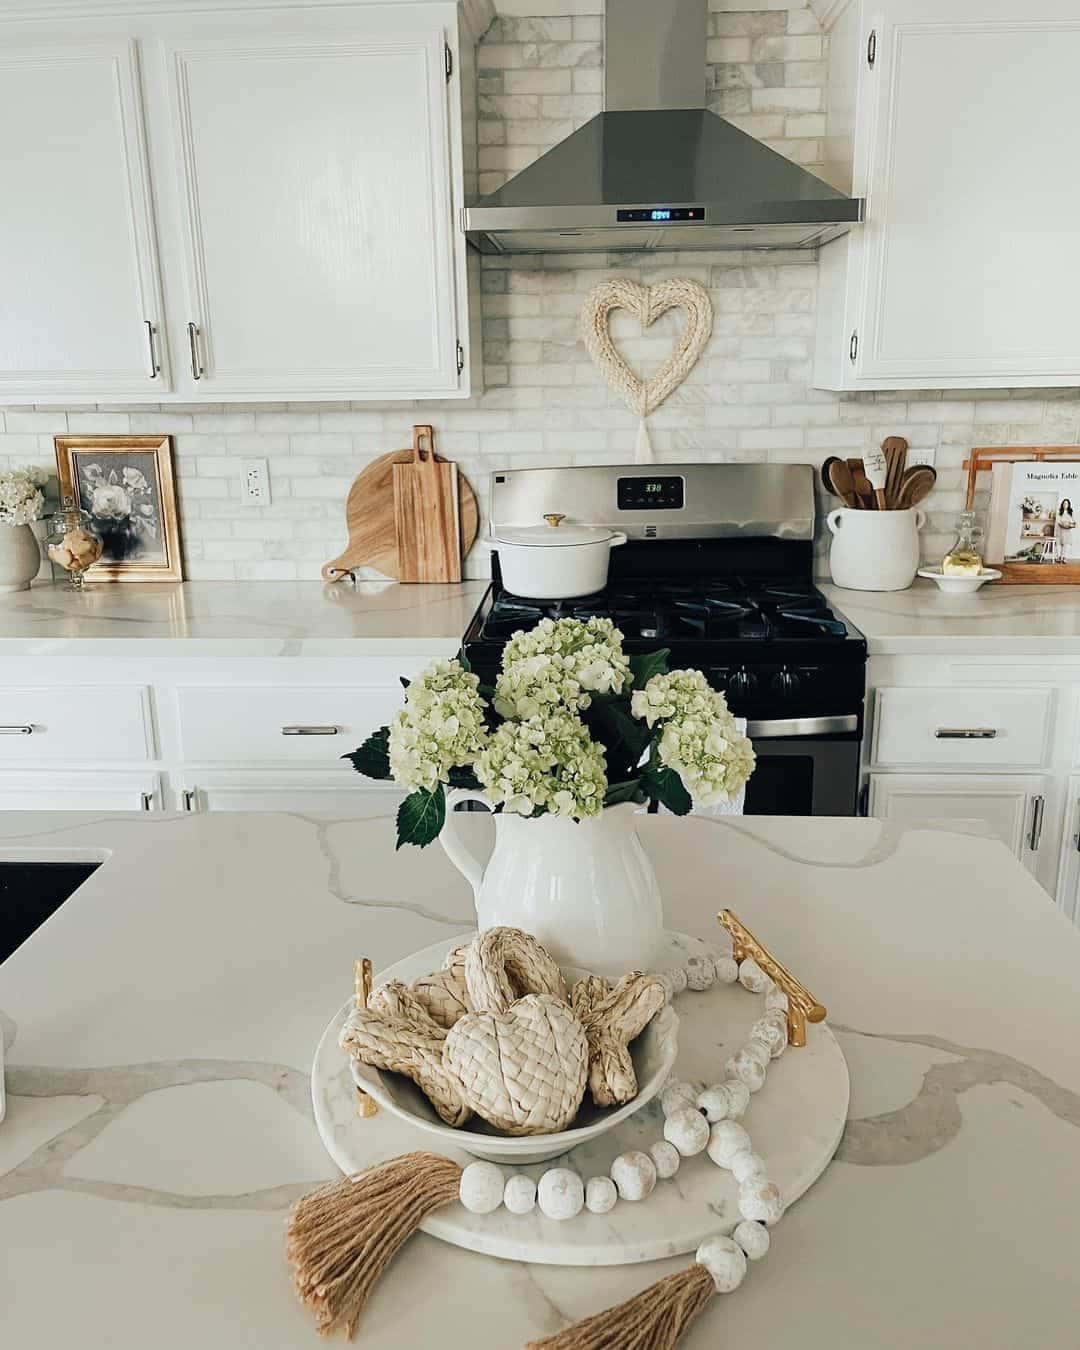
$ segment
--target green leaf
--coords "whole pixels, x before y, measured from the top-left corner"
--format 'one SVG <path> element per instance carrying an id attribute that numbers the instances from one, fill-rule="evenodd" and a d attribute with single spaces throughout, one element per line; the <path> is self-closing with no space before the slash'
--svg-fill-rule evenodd
<path id="1" fill-rule="evenodd" d="M 441 783 L 433 792 L 418 788 L 403 800 L 397 814 L 397 850 L 407 843 L 422 847 L 432 842 L 439 835 L 445 820 L 445 797 Z"/>
<path id="2" fill-rule="evenodd" d="M 457 788 L 480 790 L 482 785 L 471 768 L 467 767 L 452 767 L 449 771 L 448 778 L 449 786 Z"/>
<path id="3" fill-rule="evenodd" d="M 669 667 L 670 649 L 661 649 L 654 652 L 629 657 L 631 671 L 634 677 L 632 688 L 636 690 L 643 688 L 650 678 L 656 675 L 668 673 Z"/>
<path id="4" fill-rule="evenodd" d="M 654 733 L 648 727 L 630 716 L 626 709 L 626 700 L 594 695 L 590 707 L 583 712 L 582 716 L 593 738 L 603 744 L 607 752 L 607 767 L 609 778 L 617 780 L 632 777 Z"/>
<path id="5" fill-rule="evenodd" d="M 666 767 L 656 768 L 649 767 L 642 776 L 642 784 L 651 799 L 657 801 L 673 813 L 680 816 L 688 815 L 692 809 L 692 799 L 675 770 Z"/>
<path id="6" fill-rule="evenodd" d="M 645 802 L 645 793 L 640 778 L 633 778 L 622 782 L 609 784 L 604 800 L 604 806 L 611 806 L 628 802 Z"/>
<path id="7" fill-rule="evenodd" d="M 384 726 L 371 735 L 357 750 L 341 757 L 350 761 L 357 772 L 372 779 L 387 780 L 392 777 L 389 761 L 388 745 L 389 741 L 389 727 Z"/>

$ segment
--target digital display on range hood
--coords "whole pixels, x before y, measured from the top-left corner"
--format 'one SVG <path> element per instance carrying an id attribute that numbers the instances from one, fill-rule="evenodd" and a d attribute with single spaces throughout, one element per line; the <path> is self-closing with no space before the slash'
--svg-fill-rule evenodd
<path id="1" fill-rule="evenodd" d="M 705 222 L 705 207 L 675 207 L 665 206 L 648 208 L 618 209 L 616 215 L 617 223 L 650 223 L 663 224 L 670 223 Z"/>

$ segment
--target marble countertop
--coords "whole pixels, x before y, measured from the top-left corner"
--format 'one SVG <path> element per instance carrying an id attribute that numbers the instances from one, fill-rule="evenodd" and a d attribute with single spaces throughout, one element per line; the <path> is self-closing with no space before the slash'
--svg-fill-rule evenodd
<path id="1" fill-rule="evenodd" d="M 911 589 L 895 592 L 864 592 L 824 584 L 821 588 L 831 602 L 867 637 L 870 655 L 954 654 L 1041 655 L 1077 656 L 1080 652 L 1080 586 L 1004 585 L 989 582 L 972 595 L 946 595 L 930 580 L 917 579 Z"/>
<path id="2" fill-rule="evenodd" d="M 333 1172 L 312 1123 L 308 1070 L 320 1032 L 351 989 L 351 959 L 368 953 L 377 967 L 470 926 L 468 888 L 437 849 L 396 853 L 389 820 L 319 822 L 298 816 L 83 817 L 0 814 L 0 857 L 73 854 L 107 859 L 82 890 L 0 968 L 0 1024 L 6 1049 L 8 1116 L 0 1126 L 0 1236 L 4 1341 L 14 1346 L 110 1345 L 111 1350 L 296 1349 L 322 1344 L 293 1294 L 283 1254 L 284 1213 L 296 1197 Z M 674 927 L 710 936 L 714 909 L 729 903 L 826 1003 L 851 1069 L 851 1118 L 835 1162 L 774 1230 L 772 1252 L 734 1296 L 715 1300 L 683 1341 L 688 1350 L 767 1343 L 774 1350 L 835 1350 L 835 1346 L 1075 1350 L 1080 1300 L 1080 937 L 1000 843 L 966 833 L 851 819 L 646 820 L 641 823 Z M 638 1290 L 686 1261 L 579 1270 L 501 1262 L 414 1237 L 375 1290 L 357 1342 L 376 1350 L 439 1345 L 449 1350 L 511 1350 Z"/>
<path id="3" fill-rule="evenodd" d="M 453 655 L 488 583 L 481 581 L 444 584 L 405 585 L 389 581 L 344 582 L 327 585 L 316 582 L 249 583 L 219 582 L 90 586 L 81 595 L 54 584 L 34 585 L 29 591 L 0 596 L 0 655 L 52 655 L 75 648 L 79 656 L 340 656 L 443 651 Z"/>

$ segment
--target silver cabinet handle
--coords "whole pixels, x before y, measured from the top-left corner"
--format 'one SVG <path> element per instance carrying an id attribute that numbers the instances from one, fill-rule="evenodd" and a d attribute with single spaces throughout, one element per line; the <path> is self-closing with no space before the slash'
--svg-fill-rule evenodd
<path id="1" fill-rule="evenodd" d="M 752 739 L 768 739 L 819 736 L 854 732 L 858 730 L 858 716 L 854 714 L 782 719 L 749 720 L 746 734 Z"/>
<path id="2" fill-rule="evenodd" d="M 153 323 L 149 320 L 144 321 L 148 345 L 149 359 L 149 378 L 156 378 L 160 371 L 160 366 L 156 357 L 155 331 Z"/>
<path id="3" fill-rule="evenodd" d="M 182 809 L 186 812 L 193 812 L 195 808 L 196 792 L 194 789 L 183 789 L 181 795 Z"/>
<path id="4" fill-rule="evenodd" d="M 21 725 L 14 725 L 0 725 L 0 735 L 22 735 L 27 736 L 33 734 L 35 729 L 32 725 L 27 724 Z"/>
<path id="5" fill-rule="evenodd" d="M 195 322 L 189 322 L 187 326 L 192 376 L 195 381 L 202 379 L 203 372 L 198 353 L 198 340 L 199 330 Z"/>
<path id="6" fill-rule="evenodd" d="M 973 728 L 937 728 L 934 734 L 936 739 L 988 740 L 996 738 L 998 731 L 994 728 L 977 727 Z"/>
<path id="7" fill-rule="evenodd" d="M 140 795 L 141 809 L 144 812 L 151 812 L 154 808 L 155 798 L 155 794 L 151 792 L 142 792 Z"/>
<path id="8" fill-rule="evenodd" d="M 1080 799 L 1078 799 L 1076 805 L 1076 816 L 1078 823 L 1078 828 L 1073 837 L 1073 841 L 1077 852 L 1080 852 Z"/>
<path id="9" fill-rule="evenodd" d="M 1032 813 L 1028 844 L 1029 850 L 1033 852 L 1037 851 L 1040 845 L 1042 832 L 1045 803 L 1045 798 L 1041 795 L 1035 795 L 1032 800 Z"/>
<path id="10" fill-rule="evenodd" d="M 335 725 L 288 725 L 281 728 L 281 735 L 286 736 L 333 736 L 341 733 L 341 728 Z"/>

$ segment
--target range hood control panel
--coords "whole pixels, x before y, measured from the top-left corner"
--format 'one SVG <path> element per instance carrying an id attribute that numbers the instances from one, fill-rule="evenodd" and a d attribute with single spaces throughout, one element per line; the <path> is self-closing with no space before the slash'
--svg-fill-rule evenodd
<path id="1" fill-rule="evenodd" d="M 688 207 L 661 206 L 663 207 L 629 208 L 617 208 L 616 219 L 618 223 L 643 223 L 660 224 L 697 222 L 704 223 L 707 216 L 703 206 Z"/>

